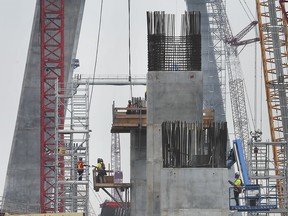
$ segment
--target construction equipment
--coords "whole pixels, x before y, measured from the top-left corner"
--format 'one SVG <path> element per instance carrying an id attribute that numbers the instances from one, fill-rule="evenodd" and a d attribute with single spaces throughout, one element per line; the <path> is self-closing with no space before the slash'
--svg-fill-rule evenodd
<path id="1" fill-rule="evenodd" d="M 241 139 L 243 143 L 243 147 L 245 154 L 245 159 L 248 164 L 249 152 L 247 146 L 248 146 L 249 138 L 248 118 L 247 114 L 244 91 L 244 84 L 242 72 L 240 67 L 240 63 L 237 51 L 237 45 L 236 47 L 229 44 L 228 41 L 233 38 L 232 32 L 223 1 L 217 0 L 209 3 L 211 12 L 208 13 L 211 18 L 214 21 L 210 23 L 211 29 L 214 28 L 218 36 L 212 39 L 214 44 L 219 44 L 219 38 L 225 42 L 224 47 L 225 58 L 228 72 L 229 82 L 230 95 L 232 111 L 235 139 Z M 215 23 L 217 28 L 213 27 L 213 23 Z M 220 53 L 219 56 L 222 52 L 216 52 L 216 54 Z M 241 35 L 240 39 L 243 37 Z M 218 66 L 218 68 L 222 68 Z"/>
<path id="2" fill-rule="evenodd" d="M 254 38 L 245 40 L 241 40 L 250 30 L 256 26 L 258 22 L 256 21 L 254 21 L 252 22 L 236 35 L 231 37 L 231 38 L 226 39 L 226 41 L 229 45 L 234 46 L 240 46 L 245 45 L 259 41 L 259 38 Z"/>
<path id="3" fill-rule="evenodd" d="M 57 193 L 58 189 L 56 183 L 58 180 L 62 180 L 60 176 L 64 176 L 64 157 L 60 155 L 58 166 L 62 168 L 59 174 L 56 168 L 57 160 L 56 156 L 58 150 L 56 146 L 55 131 L 57 127 L 55 119 L 57 109 L 61 123 L 58 125 L 62 125 L 59 129 L 63 129 L 65 113 L 64 103 L 64 98 L 61 98 L 61 102 L 57 108 L 55 102 L 56 90 L 56 82 L 62 83 L 60 89 L 64 89 L 64 0 L 57 0 L 52 2 L 47 0 L 41 0 L 40 10 L 41 18 L 40 22 L 41 26 L 41 107 L 41 167 L 41 183 L 40 197 L 41 213 L 54 212 L 64 212 L 64 202 L 63 198 L 60 205 L 57 204 Z M 64 143 L 62 141 L 59 147 L 64 147 Z M 65 190 L 62 186 L 60 190 Z"/>
<path id="4" fill-rule="evenodd" d="M 245 40 L 241 40 L 250 30 L 256 26 L 258 22 L 257 21 L 253 21 L 236 35 L 237 36 L 232 36 L 232 37 L 227 39 L 226 41 L 229 45 L 234 46 L 238 46 L 245 45 L 259 41 L 259 38 L 254 38 Z"/>
<path id="5" fill-rule="evenodd" d="M 287 72 L 288 62 L 287 49 L 287 24 L 286 19 L 287 13 L 285 9 L 284 1 L 266 0 L 256 0 L 260 41 L 262 57 L 263 69 L 265 81 L 266 95 L 268 110 L 270 129 L 272 142 L 288 141 L 287 98 L 287 90 L 288 92 L 287 83 L 288 79 Z M 279 197 L 279 204 L 280 208 L 287 209 L 287 173 L 281 172 L 287 168 L 287 161 L 284 160 L 284 149 L 282 145 L 272 145 L 275 170 L 277 188 Z"/>
<path id="6" fill-rule="evenodd" d="M 114 182 L 117 183 L 122 183 L 123 181 L 123 173 L 121 169 L 121 157 L 120 138 L 120 134 L 118 133 L 111 133 L 111 167 L 114 172 Z M 111 194 L 112 192 L 112 196 L 116 197 L 116 200 L 120 201 L 120 198 L 118 198 L 117 190 L 116 189 L 112 189 Z M 121 193 L 120 196 L 122 197 Z"/>
<path id="7" fill-rule="evenodd" d="M 233 201 L 234 197 L 233 193 L 234 187 L 229 187 L 229 202 L 230 210 L 244 211 L 247 212 L 264 212 L 279 213 L 283 211 L 278 208 L 278 193 L 275 184 L 269 183 L 271 177 L 267 179 L 265 173 L 269 173 L 269 167 L 266 165 L 269 164 L 269 157 L 267 157 L 267 148 L 271 143 L 251 142 L 250 145 L 250 152 L 254 148 L 254 153 L 251 154 L 250 175 L 248 174 L 243 152 L 241 140 L 233 140 L 233 147 L 235 154 L 236 161 L 238 164 L 239 170 L 242 174 L 244 184 L 243 191 L 239 197 L 239 205 L 235 205 Z M 278 146 L 283 145 L 283 143 L 277 143 Z M 258 185 L 258 180 L 261 181 Z M 255 158 L 255 153 L 256 155 L 256 161 Z"/>

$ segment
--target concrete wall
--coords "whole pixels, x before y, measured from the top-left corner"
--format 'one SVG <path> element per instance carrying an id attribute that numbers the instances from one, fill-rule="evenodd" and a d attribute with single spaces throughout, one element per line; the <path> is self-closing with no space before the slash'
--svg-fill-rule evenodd
<path id="1" fill-rule="evenodd" d="M 162 211 L 164 206 L 169 205 L 167 198 L 167 196 L 162 189 L 163 184 L 162 173 L 163 168 L 162 151 L 162 140 L 161 123 L 165 121 L 174 121 L 176 120 L 190 122 L 202 121 L 203 105 L 202 74 L 200 71 L 194 72 L 188 71 L 184 72 L 176 71 L 149 71 L 147 77 L 147 93 L 148 97 L 147 106 L 147 181 L 146 216 L 150 216 L 169 215 L 168 212 Z M 168 210 L 173 212 L 179 210 L 179 208 L 175 206 Z M 182 182 L 181 178 L 178 178 L 179 184 Z M 181 201 L 184 197 L 179 197 Z M 171 196 L 175 196 L 176 194 L 171 194 Z"/>
<path id="2" fill-rule="evenodd" d="M 40 1 L 38 0 L 36 6 L 30 41 L 22 89 L 17 118 L 7 171 L 3 197 L 5 210 L 13 212 L 30 213 L 38 213 L 40 210 L 40 46 L 41 44 L 39 40 L 40 36 L 40 17 Z M 85 0 L 65 0 L 65 56 L 65 81 L 71 78 L 73 69 L 71 64 L 73 59 L 75 58 L 84 8 Z"/>
<path id="3" fill-rule="evenodd" d="M 197 168 L 163 168 L 162 151 L 162 132 L 161 123 L 164 121 L 174 121 L 176 120 L 185 121 L 189 123 L 198 121 L 202 121 L 203 107 L 203 84 L 202 77 L 203 73 L 200 71 L 193 72 L 189 71 L 183 72 L 176 71 L 154 72 L 149 71 L 147 78 L 147 93 L 148 97 L 147 106 L 147 179 L 146 216 L 165 216 L 212 215 L 228 215 L 228 206 L 227 169 Z"/>
<path id="4" fill-rule="evenodd" d="M 228 177 L 227 173 L 227 169 L 199 168 L 187 168 L 179 169 L 168 168 L 164 169 L 161 169 L 161 215 L 190 215 L 192 211 L 196 215 L 207 215 L 206 212 L 215 215 L 228 215 L 228 188 L 227 181 Z"/>
<path id="5" fill-rule="evenodd" d="M 228 203 L 229 199 L 228 192 L 228 170 L 225 168 L 163 168 L 162 163 L 162 137 L 161 126 L 159 125 L 148 125 L 147 134 L 147 181 L 146 216 L 186 216 L 195 215 L 208 216 L 212 215 L 219 216 L 223 216 L 228 215 L 229 209 Z"/>
<path id="6" fill-rule="evenodd" d="M 202 121 L 203 105 L 203 76 L 202 72 L 198 71 L 194 72 L 190 71 L 149 71 L 147 77 L 147 95 L 148 99 L 147 110 L 147 121 L 148 125 L 153 124 L 162 124 L 163 121 L 174 121 L 176 120 L 190 122 Z"/>
<path id="7" fill-rule="evenodd" d="M 145 215 L 146 203 L 146 146 L 146 129 L 142 130 L 134 130 L 130 132 L 131 143 L 130 152 L 130 174 L 131 178 L 130 181 L 132 186 L 130 191 L 131 195 L 131 216 L 133 215 L 138 216 Z"/>

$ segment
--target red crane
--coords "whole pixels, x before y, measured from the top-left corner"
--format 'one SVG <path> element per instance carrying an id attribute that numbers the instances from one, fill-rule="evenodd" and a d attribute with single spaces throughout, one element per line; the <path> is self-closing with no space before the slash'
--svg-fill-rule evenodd
<path id="1" fill-rule="evenodd" d="M 57 197 L 57 193 L 61 193 L 61 187 L 60 190 L 56 186 L 56 179 L 61 177 L 61 173 L 56 172 L 58 167 L 63 167 L 64 163 L 61 163 L 61 159 L 64 162 L 64 158 L 60 159 L 60 163 L 56 163 L 56 155 L 58 155 L 58 150 L 56 142 L 55 127 L 60 124 L 55 122 L 55 114 L 58 109 L 59 116 L 58 117 L 63 124 L 64 122 L 64 103 L 58 107 L 55 106 L 55 98 L 56 82 L 60 83 L 60 88 L 64 90 L 64 0 L 41 0 L 40 9 L 41 59 L 41 136 L 41 166 L 40 170 L 41 174 L 40 183 L 41 188 L 40 193 L 41 213 L 54 212 L 63 212 L 64 208 L 63 205 L 58 205 Z"/>

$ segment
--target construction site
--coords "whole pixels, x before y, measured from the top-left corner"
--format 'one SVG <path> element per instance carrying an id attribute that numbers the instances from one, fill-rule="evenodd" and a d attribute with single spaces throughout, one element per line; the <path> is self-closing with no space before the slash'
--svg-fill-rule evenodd
<path id="1" fill-rule="evenodd" d="M 13 89 L 13 70 L 9 75 L 10 82 L 5 82 L 3 89 L 3 108 L 0 113 L 6 125 L 13 128 L 13 134 L 8 139 L 4 139 L 3 161 L 8 160 L 0 166 L 4 175 L 3 192 L 0 211 L 1 215 L 61 216 L 173 216 L 288 215 L 288 166 L 287 162 L 288 114 L 288 0 L 263 0 L 235 1 L 240 7 L 230 11 L 225 0 L 173 0 L 165 6 L 162 0 L 149 1 L 151 5 L 128 0 L 110 3 L 100 0 L 92 8 L 89 0 L 34 0 L 35 6 L 28 19 L 23 17 L 23 23 L 30 19 L 29 36 L 21 86 Z M 88 20 L 93 26 L 93 38 L 82 36 L 83 32 L 92 30 L 82 25 Z M 8 115 L 4 104 L 9 104 L 8 109 L 14 111 L 15 119 Z M 10 99 L 18 89 L 17 106 Z M 15 65 L 19 64 L 17 50 L 12 50 L 15 54 Z M 13 40 L 16 35 L 4 37 L 1 41 Z M 87 58 L 83 62 L 79 56 L 87 51 Z M 2 125 L 2 137 L 10 136 Z M 231 25 L 230 18 L 236 20 L 237 28 Z M 14 3 L 16 7 L 25 8 L 24 3 Z M 17 40 L 28 38 L 24 33 L 22 39 L 19 32 Z M 243 10 L 246 18 L 237 15 Z M 140 53 L 145 54 L 144 58 L 135 57 Z M 109 8 L 104 4 L 114 4 L 113 9 Z M 21 32 L 21 20 L 16 21 Z M 92 21 L 88 13 L 95 15 Z M 126 21 L 120 24 L 117 19 Z M 137 18 L 142 22 L 136 24 Z"/>

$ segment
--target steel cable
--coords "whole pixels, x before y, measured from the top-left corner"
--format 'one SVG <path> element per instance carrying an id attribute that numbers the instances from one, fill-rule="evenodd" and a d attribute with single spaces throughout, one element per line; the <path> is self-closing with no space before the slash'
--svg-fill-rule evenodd
<path id="1" fill-rule="evenodd" d="M 128 0 L 128 40 L 129 46 L 128 44 L 129 65 L 129 76 L 130 88 L 131 100 L 133 96 L 132 88 L 131 77 L 131 7 L 130 0 Z"/>
<path id="2" fill-rule="evenodd" d="M 94 83 L 96 72 L 97 64 L 98 60 L 98 56 L 99 46 L 100 36 L 102 20 L 103 4 L 103 0 L 101 0 L 100 14 L 99 21 L 99 25 L 97 39 L 97 44 L 96 49 L 95 60 L 93 74 L 93 81 Z M 94 87 L 94 85 L 92 85 L 91 94 L 89 103 L 88 108 L 88 113 L 90 110 L 91 104 Z"/>

